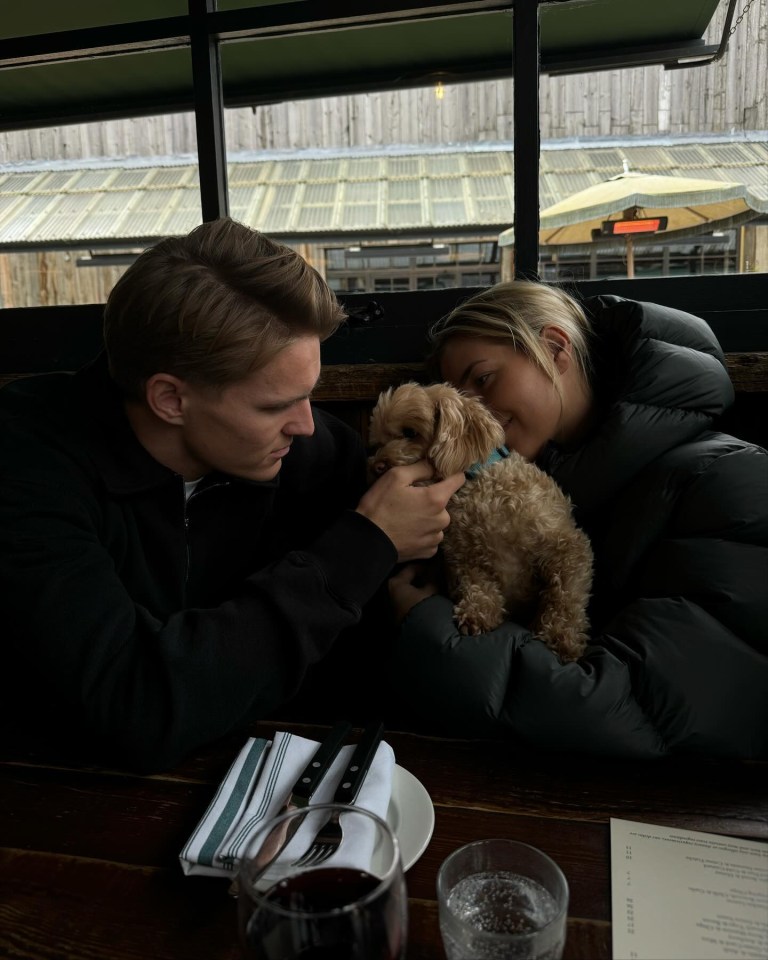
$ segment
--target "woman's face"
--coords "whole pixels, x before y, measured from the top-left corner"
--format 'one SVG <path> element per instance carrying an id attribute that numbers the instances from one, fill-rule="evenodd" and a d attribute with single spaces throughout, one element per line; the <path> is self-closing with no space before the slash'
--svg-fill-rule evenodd
<path id="1" fill-rule="evenodd" d="M 464 392 L 480 397 L 504 428 L 507 447 L 516 451 L 529 460 L 534 460 L 549 441 L 559 439 L 563 412 L 561 399 L 553 383 L 540 368 L 510 345 L 502 341 L 457 335 L 446 343 L 440 359 L 441 375 Z"/>

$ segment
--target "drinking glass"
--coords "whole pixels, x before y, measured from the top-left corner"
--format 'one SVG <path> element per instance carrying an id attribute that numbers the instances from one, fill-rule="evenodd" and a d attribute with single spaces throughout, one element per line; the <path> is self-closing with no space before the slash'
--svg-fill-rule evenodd
<path id="1" fill-rule="evenodd" d="M 248 960 L 403 960 L 405 953 L 407 926 L 407 898 L 398 842 L 386 821 L 359 807 L 328 803 L 288 812 L 262 825 L 249 844 L 241 862 L 238 880 L 238 928 L 241 946 Z M 295 862 L 309 845 L 318 829 L 337 810 L 344 835 L 336 855 L 320 865 L 299 866 Z"/>
<path id="2" fill-rule="evenodd" d="M 453 852 L 440 867 L 437 882 L 440 928 L 448 960 L 560 960 L 564 949 L 569 895 L 567 881 L 557 864 L 541 851 L 525 843 L 503 839 L 489 839 L 470 843 Z"/>

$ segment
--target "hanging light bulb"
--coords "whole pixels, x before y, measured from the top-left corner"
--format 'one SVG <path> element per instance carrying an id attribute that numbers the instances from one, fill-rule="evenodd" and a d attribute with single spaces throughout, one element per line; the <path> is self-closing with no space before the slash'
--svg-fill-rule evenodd
<path id="1" fill-rule="evenodd" d="M 435 87 L 435 95 L 436 99 L 441 100 L 444 98 L 445 93 L 445 89 L 442 81 L 438 81 Z"/>

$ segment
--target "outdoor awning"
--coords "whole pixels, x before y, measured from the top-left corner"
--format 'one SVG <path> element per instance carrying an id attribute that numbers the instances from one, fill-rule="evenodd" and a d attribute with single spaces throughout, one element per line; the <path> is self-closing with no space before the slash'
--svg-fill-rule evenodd
<path id="1" fill-rule="evenodd" d="M 514 0 L 423 0 L 419 3 L 372 0 L 357 2 L 298 0 L 260 3 L 256 0 L 219 0 L 214 20 L 221 47 L 224 100 L 227 106 L 255 105 L 283 100 L 428 85 L 512 76 L 512 28 Z M 194 99 L 186 0 L 30 0 L 4 3 L 0 26 L 0 130 L 190 110 Z M 703 38 L 720 0 L 549 0 L 540 6 L 541 72 L 581 71 L 675 61 L 715 52 L 718 45 L 707 45 Z M 122 55 L 114 56 L 112 45 L 121 43 Z"/>
<path id="2" fill-rule="evenodd" d="M 540 212 L 540 242 L 549 245 L 589 244 L 595 239 L 614 239 L 616 227 L 628 237 L 651 234 L 661 239 L 727 229 L 751 221 L 760 211 L 761 203 L 742 182 L 695 178 L 678 174 L 668 176 L 628 170 L 567 197 Z"/>

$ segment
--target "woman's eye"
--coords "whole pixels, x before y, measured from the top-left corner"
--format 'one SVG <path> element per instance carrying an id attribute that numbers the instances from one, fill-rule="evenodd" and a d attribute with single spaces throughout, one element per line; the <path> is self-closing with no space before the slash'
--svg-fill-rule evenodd
<path id="1" fill-rule="evenodd" d="M 402 436 L 407 439 L 415 439 L 417 435 L 416 431 L 411 428 L 405 427 L 402 431 Z"/>
<path id="2" fill-rule="evenodd" d="M 481 388 L 486 385 L 491 375 L 490 373 L 486 373 L 476 377 L 475 382 L 477 388 Z"/>

